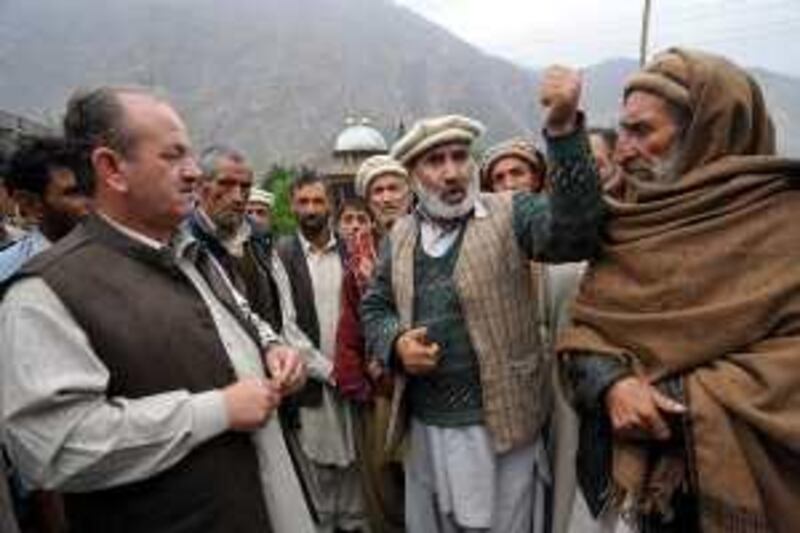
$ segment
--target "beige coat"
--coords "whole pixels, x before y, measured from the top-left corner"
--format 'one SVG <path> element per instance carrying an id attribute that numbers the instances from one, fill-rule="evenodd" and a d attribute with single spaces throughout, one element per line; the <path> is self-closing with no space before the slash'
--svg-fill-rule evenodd
<path id="1" fill-rule="evenodd" d="M 530 276 L 530 263 L 518 245 L 512 229 L 512 203 L 510 195 L 487 195 L 482 198 L 482 207 L 468 222 L 454 273 L 455 282 L 468 331 L 479 362 L 485 423 L 499 454 L 531 442 L 538 436 L 544 421 L 549 415 L 551 403 L 549 366 L 538 328 L 536 288 Z M 393 292 L 402 328 L 412 327 L 414 292 L 413 256 L 419 233 L 416 218 L 406 217 L 396 223 L 391 233 Z M 401 406 L 405 383 L 400 375 L 395 390 L 389 438 L 390 444 L 399 442 Z"/>

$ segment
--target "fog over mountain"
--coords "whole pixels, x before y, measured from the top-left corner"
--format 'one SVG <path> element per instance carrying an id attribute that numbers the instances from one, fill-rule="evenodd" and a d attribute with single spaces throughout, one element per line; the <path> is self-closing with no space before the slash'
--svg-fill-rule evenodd
<path id="1" fill-rule="evenodd" d="M 163 87 L 185 116 L 198 146 L 214 141 L 232 142 L 248 151 L 259 166 L 314 161 L 331 150 L 333 140 L 348 116 L 369 116 L 391 143 L 401 120 L 406 126 L 420 116 L 452 112 L 466 113 L 483 121 L 490 128 L 486 144 L 512 135 L 538 133 L 539 117 L 535 104 L 536 73 L 488 55 L 389 0 L 0 0 L 0 108 L 57 125 L 69 94 L 74 87 L 108 83 L 134 83 Z M 636 65 L 628 60 L 613 60 L 588 69 L 586 102 L 592 122 L 614 124 L 622 80 Z M 758 71 L 782 134 L 782 147 L 800 154 L 800 80 Z"/>

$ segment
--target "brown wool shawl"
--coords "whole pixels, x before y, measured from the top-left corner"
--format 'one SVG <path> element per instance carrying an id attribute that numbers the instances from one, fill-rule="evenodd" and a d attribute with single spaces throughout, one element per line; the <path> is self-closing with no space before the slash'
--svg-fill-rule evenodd
<path id="1" fill-rule="evenodd" d="M 669 376 L 682 376 L 687 394 L 691 467 L 696 485 L 702 530 L 706 532 L 800 532 L 800 223 L 800 161 L 775 157 L 771 123 L 757 86 L 744 72 L 717 57 L 671 49 L 672 59 L 678 58 L 690 97 L 692 119 L 686 134 L 682 179 L 671 185 L 628 184 L 636 189 L 631 202 L 609 201 L 610 218 L 603 257 L 592 265 L 585 277 L 573 308 L 573 324 L 560 339 L 559 354 L 585 350 L 631 360 L 638 372 L 654 380 Z M 646 446 L 616 440 L 613 455 L 613 477 L 617 488 L 636 497 L 659 497 L 653 479 L 668 468 L 666 459 L 648 464 Z"/>

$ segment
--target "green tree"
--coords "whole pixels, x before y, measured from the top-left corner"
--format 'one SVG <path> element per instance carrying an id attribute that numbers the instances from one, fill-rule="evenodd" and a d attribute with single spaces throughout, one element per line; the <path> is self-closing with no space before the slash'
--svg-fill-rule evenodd
<path id="1" fill-rule="evenodd" d="M 273 208 L 273 219 L 272 223 L 273 231 L 276 236 L 284 235 L 292 233 L 296 227 L 296 222 L 291 212 L 290 199 L 290 186 L 296 172 L 293 169 L 282 167 L 274 164 L 265 177 L 260 185 L 264 188 L 271 191 L 276 199 Z"/>

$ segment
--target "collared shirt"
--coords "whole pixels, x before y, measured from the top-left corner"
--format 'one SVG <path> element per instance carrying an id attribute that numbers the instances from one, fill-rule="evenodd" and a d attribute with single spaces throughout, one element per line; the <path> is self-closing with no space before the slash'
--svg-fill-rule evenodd
<path id="1" fill-rule="evenodd" d="M 87 336 L 48 285 L 39 278 L 29 278 L 11 286 L 0 308 L 0 336 L 6 344 L 0 363 L 0 411 L 4 420 L 3 436 L 28 485 L 72 491 L 92 491 L 131 483 L 152 477 L 182 460 L 194 447 L 227 430 L 229 424 L 222 390 L 192 393 L 181 389 L 139 398 L 106 398 L 109 372 L 94 351 Z M 264 496 L 276 531 L 315 531 L 277 421 L 274 417 L 252 435 L 259 459 Z M 222 343 L 238 377 L 263 376 L 260 347 L 255 344 L 227 308 L 218 300 L 189 257 L 191 237 L 180 234 L 176 240 L 177 263 L 208 306 Z M 104 216 L 106 221 L 127 236 L 149 246 L 161 248 L 165 245 Z"/>
<path id="2" fill-rule="evenodd" d="M 352 407 L 331 388 L 326 385 L 323 389 L 322 405 L 318 407 L 304 407 L 300 409 L 300 426 L 299 439 L 304 452 L 315 463 L 332 466 L 344 467 L 355 461 L 355 440 Z M 340 311 L 343 269 L 337 242 L 333 234 L 327 243 L 319 250 L 299 234 L 311 280 L 314 297 L 314 303 L 320 329 L 320 350 L 331 363 L 335 354 L 335 341 Z"/>
<path id="3" fill-rule="evenodd" d="M 426 254 L 432 257 L 442 257 L 456 241 L 458 236 L 466 221 L 462 224 L 451 227 L 445 228 L 426 217 L 421 211 L 418 211 L 420 219 L 420 238 L 422 247 Z M 476 198 L 473 216 L 478 219 L 488 217 L 488 211 L 484 203 L 480 198 Z"/>
<path id="4" fill-rule="evenodd" d="M 51 243 L 38 229 L 34 229 L 19 240 L 4 250 L 0 251 L 0 282 L 6 280 L 19 270 L 30 258 L 45 250 L 50 247 Z"/>
<path id="5" fill-rule="evenodd" d="M 335 337 L 340 311 L 341 291 L 344 272 L 335 236 L 331 232 L 331 237 L 321 249 L 316 249 L 303 235 L 299 234 L 300 242 L 305 256 L 314 295 L 314 303 L 320 330 L 320 351 L 331 360 L 335 350 Z"/>

